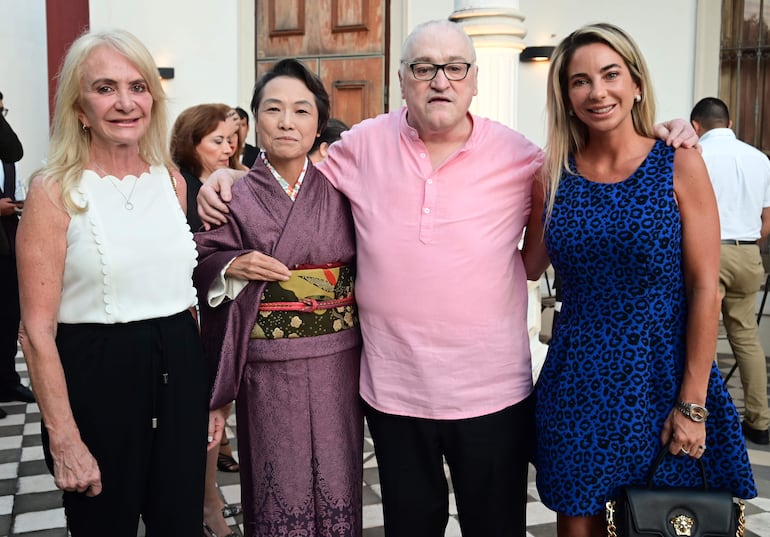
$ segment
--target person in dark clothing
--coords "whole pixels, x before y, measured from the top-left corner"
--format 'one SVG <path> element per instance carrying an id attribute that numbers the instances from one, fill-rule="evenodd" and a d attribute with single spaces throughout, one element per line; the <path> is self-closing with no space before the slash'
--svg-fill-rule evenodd
<path id="1" fill-rule="evenodd" d="M 16 268 L 15 249 L 16 231 L 23 202 L 16 200 L 16 164 L 23 156 L 23 147 L 18 137 L 6 119 L 8 112 L 3 103 L 3 95 L 0 91 L 0 158 L 2 174 L 0 178 L 0 401 L 19 401 L 30 403 L 35 401 L 32 391 L 21 383 L 20 378 L 15 369 L 15 357 L 17 353 L 17 342 L 20 317 L 17 272 Z M 0 408 L 0 418 L 4 418 L 7 414 Z"/>
<path id="2" fill-rule="evenodd" d="M 239 116 L 240 132 L 240 138 L 243 145 L 242 156 L 241 163 L 251 169 L 259 153 L 259 149 L 245 141 L 247 137 L 249 128 L 249 116 L 247 111 L 240 107 L 236 107 L 235 110 Z"/>

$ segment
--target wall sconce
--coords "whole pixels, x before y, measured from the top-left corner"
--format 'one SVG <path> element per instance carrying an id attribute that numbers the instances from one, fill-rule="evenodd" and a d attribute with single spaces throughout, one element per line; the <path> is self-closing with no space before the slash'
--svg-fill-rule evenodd
<path id="1" fill-rule="evenodd" d="M 549 61 L 551 56 L 555 50 L 555 46 L 536 46 L 532 47 L 527 47 L 520 53 L 520 62 L 538 62 Z"/>
<path id="2" fill-rule="evenodd" d="M 174 77 L 174 68 L 172 67 L 159 67 L 158 70 L 161 79 L 173 79 Z"/>

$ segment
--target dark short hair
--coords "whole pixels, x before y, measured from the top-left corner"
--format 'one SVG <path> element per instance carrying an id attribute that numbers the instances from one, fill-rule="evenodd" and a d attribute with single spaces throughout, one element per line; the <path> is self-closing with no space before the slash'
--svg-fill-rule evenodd
<path id="1" fill-rule="evenodd" d="M 715 128 L 724 128 L 729 126 L 730 117 L 728 107 L 722 100 L 712 97 L 707 97 L 702 99 L 693 107 L 690 117 L 690 121 L 697 121 L 706 131 Z"/>
<path id="2" fill-rule="evenodd" d="M 2 99 L 4 98 L 2 93 L 0 90 L 0 100 L 4 100 Z"/>
<path id="3" fill-rule="evenodd" d="M 247 126 L 249 123 L 249 116 L 247 112 L 243 108 L 239 107 L 235 107 L 234 109 L 238 115 L 240 119 L 245 119 Z"/>
<path id="4" fill-rule="evenodd" d="M 321 131 L 319 136 L 315 140 L 313 145 L 308 153 L 312 153 L 318 149 L 323 142 L 330 144 L 339 140 L 341 137 L 342 132 L 346 131 L 350 128 L 345 123 L 338 119 L 334 118 L 330 118 L 327 123 L 326 127 Z"/>
<path id="5" fill-rule="evenodd" d="M 278 77 L 283 76 L 300 80 L 314 96 L 318 113 L 318 123 L 317 132 L 322 132 L 329 118 L 330 110 L 330 98 L 320 78 L 311 72 L 299 61 L 290 58 L 281 60 L 277 63 L 259 79 L 255 86 L 250 106 L 254 117 L 258 116 L 258 110 L 266 84 Z"/>

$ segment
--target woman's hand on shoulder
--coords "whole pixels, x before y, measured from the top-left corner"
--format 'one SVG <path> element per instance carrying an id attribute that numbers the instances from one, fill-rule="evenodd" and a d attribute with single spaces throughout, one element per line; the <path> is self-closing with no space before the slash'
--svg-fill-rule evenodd
<path id="1" fill-rule="evenodd" d="M 255 251 L 236 257 L 227 269 L 225 273 L 226 277 L 250 281 L 285 281 L 289 279 L 291 273 L 285 265 L 273 257 Z"/>

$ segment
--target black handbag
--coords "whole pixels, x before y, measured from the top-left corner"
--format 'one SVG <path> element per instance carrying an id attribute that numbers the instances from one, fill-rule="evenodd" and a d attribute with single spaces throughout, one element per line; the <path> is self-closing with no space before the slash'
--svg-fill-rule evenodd
<path id="1" fill-rule="evenodd" d="M 734 501 L 731 492 L 708 490 L 704 463 L 698 459 L 703 480 L 703 488 L 653 488 L 653 477 L 668 451 L 668 446 L 665 446 L 658 455 L 651 469 L 647 487 L 625 487 L 621 490 L 617 499 L 606 502 L 607 534 L 611 537 L 743 537 L 745 524 L 744 505 L 742 501 Z"/>

